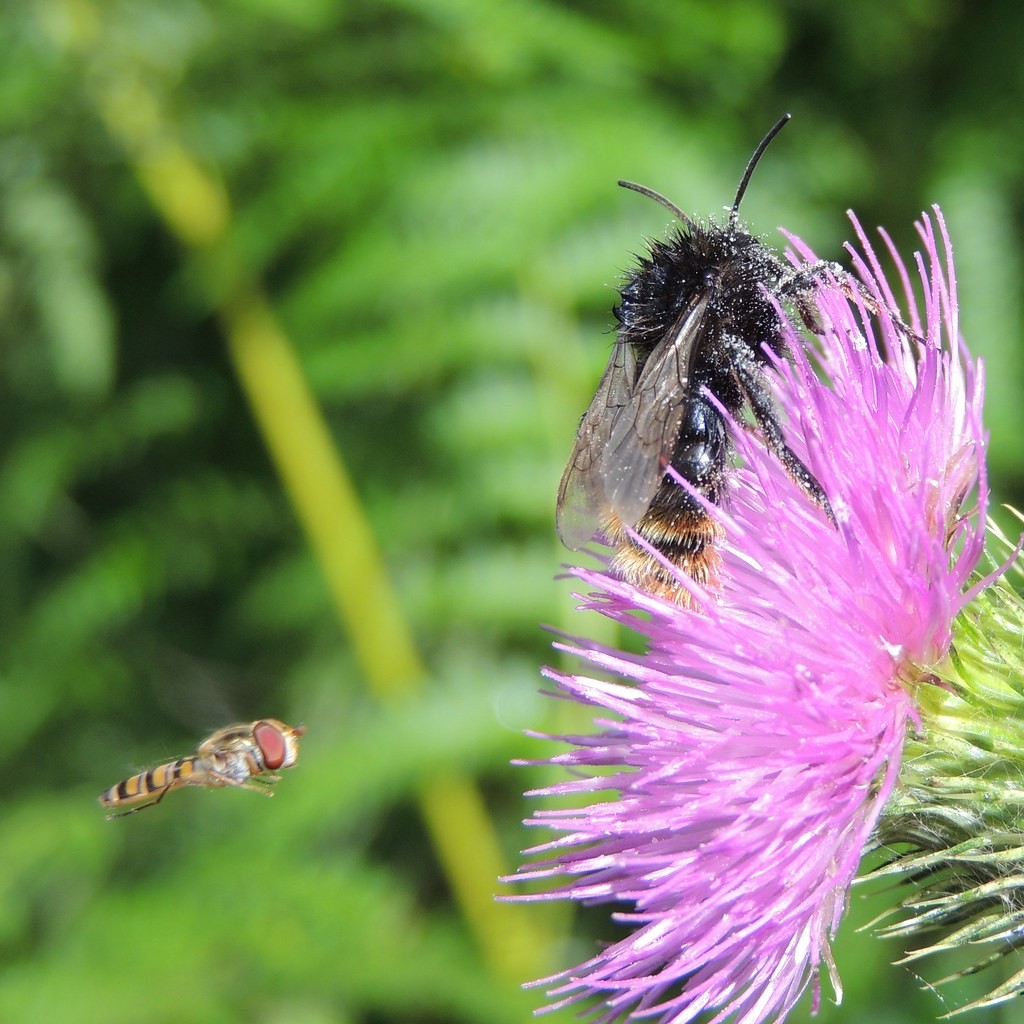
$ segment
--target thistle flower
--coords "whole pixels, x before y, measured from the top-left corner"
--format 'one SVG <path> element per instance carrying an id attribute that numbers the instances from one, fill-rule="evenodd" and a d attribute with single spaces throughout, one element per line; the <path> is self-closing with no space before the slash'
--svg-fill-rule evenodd
<path id="1" fill-rule="evenodd" d="M 897 302 L 866 237 L 854 221 L 864 256 L 853 255 L 865 292 L 831 280 L 815 291 L 823 337 L 808 357 L 804 340 L 792 332 L 793 363 L 775 364 L 779 400 L 788 418 L 787 442 L 822 484 L 838 520 L 834 527 L 757 440 L 735 430 L 740 458 L 726 510 L 708 506 L 723 528 L 721 588 L 710 598 L 682 579 L 698 598 L 698 611 L 680 608 L 601 572 L 573 570 L 593 592 L 582 603 L 644 635 L 647 652 L 634 656 L 581 640 L 557 644 L 611 679 L 547 671 L 561 695 L 602 710 L 598 735 L 561 737 L 572 749 L 549 760 L 572 770 L 574 777 L 537 794 L 579 797 L 580 808 L 538 811 L 530 822 L 560 834 L 532 851 L 518 878 L 544 880 L 555 888 L 530 897 L 625 905 L 614 917 L 632 931 L 578 967 L 546 980 L 554 1006 L 597 999 L 599 1022 L 630 1015 L 679 1024 L 697 1019 L 752 1024 L 782 1020 L 809 983 L 826 973 L 838 1000 L 842 989 L 829 948 L 844 912 L 850 886 L 866 851 L 894 840 L 904 845 L 885 870 L 906 875 L 936 869 L 936 884 L 922 905 L 903 908 L 941 930 L 962 919 L 946 904 L 947 920 L 928 901 L 952 890 L 941 850 L 922 847 L 913 829 L 927 803 L 933 813 L 925 832 L 934 839 L 945 803 L 963 804 L 961 792 L 949 792 L 964 743 L 948 745 L 926 713 L 955 718 L 949 704 L 967 689 L 952 657 L 955 624 L 969 620 L 968 605 L 995 576 L 978 579 L 987 501 L 981 367 L 968 358 L 958 332 L 955 281 L 944 223 L 938 210 L 918 225 L 925 257 L 916 256 L 923 303 L 915 301 L 908 271 L 883 233 L 897 269 L 906 314 L 894 314 Z M 909 793 L 903 781 L 908 742 L 944 745 L 941 774 L 917 764 L 917 790 Z M 795 263 L 814 263 L 811 251 L 794 238 Z M 957 819 L 956 844 L 972 839 L 968 822 Z M 992 657 L 980 654 L 992 690 Z M 960 863 L 965 885 L 979 880 Z M 975 860 L 990 848 L 960 851 Z M 924 785 L 941 775 L 947 788 Z M 1009 836 L 1009 811 L 998 822 Z"/>

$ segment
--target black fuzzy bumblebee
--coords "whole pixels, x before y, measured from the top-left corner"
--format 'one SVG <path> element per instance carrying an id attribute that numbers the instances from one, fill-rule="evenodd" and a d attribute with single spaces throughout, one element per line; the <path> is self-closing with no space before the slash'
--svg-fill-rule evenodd
<path id="1" fill-rule="evenodd" d="M 653 242 L 627 280 L 614 311 L 619 327 L 611 359 L 583 420 L 559 488 L 556 517 L 559 535 L 568 548 L 580 548 L 600 531 L 615 550 L 611 568 L 632 584 L 685 605 L 691 602 L 672 571 L 630 536 L 630 528 L 669 562 L 700 584 L 714 583 L 719 560 L 714 544 L 720 528 L 688 491 L 667 474 L 669 466 L 714 505 L 722 502 L 732 447 L 725 419 L 708 394 L 742 423 L 742 410 L 749 409 L 767 447 L 814 502 L 835 522 L 828 500 L 818 481 L 785 443 L 767 376 L 765 347 L 785 356 L 783 328 L 771 298 L 794 302 L 806 318 L 817 267 L 796 272 L 738 223 L 738 209 L 753 170 L 765 149 L 789 119 L 788 113 L 766 135 L 747 164 L 725 227 L 695 222 L 661 195 L 629 182 L 618 183 L 659 201 L 681 222 L 666 240 Z"/>

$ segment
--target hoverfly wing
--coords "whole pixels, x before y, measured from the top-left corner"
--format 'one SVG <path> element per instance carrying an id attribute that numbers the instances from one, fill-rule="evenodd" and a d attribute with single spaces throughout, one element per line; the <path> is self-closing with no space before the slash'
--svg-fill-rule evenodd
<path id="1" fill-rule="evenodd" d="M 203 758 L 208 758 L 217 754 L 242 749 L 246 744 L 251 742 L 252 725 L 247 723 L 237 723 L 218 730 L 197 746 L 197 754 Z"/>
<path id="2" fill-rule="evenodd" d="M 694 297 L 646 362 L 634 387 L 631 404 L 613 424 L 602 462 L 605 498 L 611 511 L 627 526 L 635 526 L 648 509 L 675 451 L 688 399 L 695 358 L 705 332 L 704 321 L 710 294 L 706 292 Z"/>
<path id="3" fill-rule="evenodd" d="M 589 407 L 581 420 L 571 456 L 561 478 L 556 507 L 556 526 L 560 539 L 567 548 L 575 550 L 590 541 L 598 531 L 607 506 L 603 468 L 604 456 L 613 426 L 619 417 L 628 413 L 636 374 L 636 358 L 634 348 L 620 339 L 616 341 L 614 350 Z"/>

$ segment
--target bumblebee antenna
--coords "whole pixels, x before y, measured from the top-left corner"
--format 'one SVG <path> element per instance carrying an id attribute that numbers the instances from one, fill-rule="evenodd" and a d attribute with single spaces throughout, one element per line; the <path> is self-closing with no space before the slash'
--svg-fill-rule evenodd
<path id="1" fill-rule="evenodd" d="M 692 229 L 695 227 L 694 222 L 675 204 L 659 193 L 647 187 L 631 181 L 620 180 L 616 183 L 622 187 L 632 190 L 655 201 L 667 209 L 670 213 Z"/>
<path id="2" fill-rule="evenodd" d="M 768 132 L 756 148 L 747 165 L 736 194 L 730 213 L 729 221 L 731 230 L 735 228 L 738 217 L 738 209 L 756 165 L 768 146 L 791 118 L 791 113 L 785 113 Z"/>

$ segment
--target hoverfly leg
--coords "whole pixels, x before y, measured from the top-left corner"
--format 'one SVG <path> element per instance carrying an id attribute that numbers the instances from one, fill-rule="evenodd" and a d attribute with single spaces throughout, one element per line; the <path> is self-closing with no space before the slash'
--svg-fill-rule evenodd
<path id="1" fill-rule="evenodd" d="M 209 774 L 215 781 L 211 785 L 228 786 L 255 791 L 268 796 L 273 796 L 272 785 L 280 779 L 280 775 L 251 775 L 247 778 L 239 778 L 218 770 L 210 769 Z"/>
<path id="2" fill-rule="evenodd" d="M 281 777 L 278 776 L 264 778 L 253 778 L 240 783 L 238 787 L 261 793 L 263 795 L 270 797 L 274 796 L 273 784 Z"/>
<path id="3" fill-rule="evenodd" d="M 164 798 L 170 790 L 171 787 L 167 787 L 159 792 L 157 796 L 152 800 L 146 803 L 119 812 L 106 815 L 106 820 L 112 820 L 137 813 L 142 810 L 158 805 Z"/>

